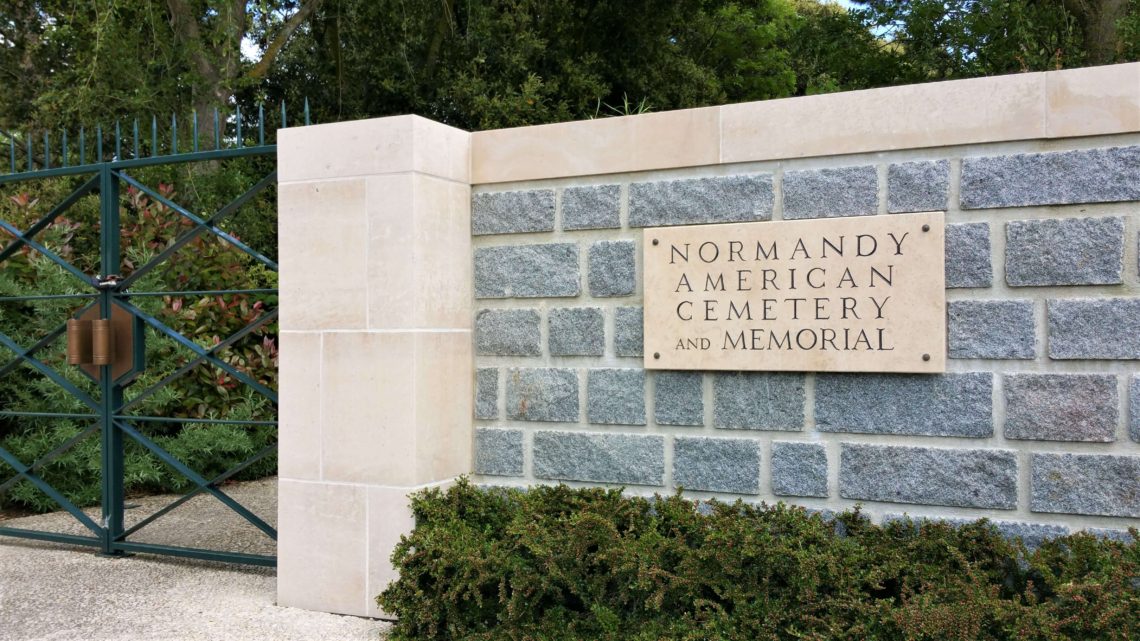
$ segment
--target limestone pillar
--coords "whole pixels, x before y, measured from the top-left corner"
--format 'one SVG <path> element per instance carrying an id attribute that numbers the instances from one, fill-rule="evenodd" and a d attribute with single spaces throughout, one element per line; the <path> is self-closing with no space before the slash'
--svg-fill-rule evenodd
<path id="1" fill-rule="evenodd" d="M 281 130 L 279 135 L 280 417 L 278 604 L 345 614 L 381 616 L 373 599 L 394 576 L 388 557 L 400 535 L 413 525 L 405 496 L 418 489 L 445 482 L 470 471 L 472 398 L 470 179 L 470 134 L 413 115 Z"/>

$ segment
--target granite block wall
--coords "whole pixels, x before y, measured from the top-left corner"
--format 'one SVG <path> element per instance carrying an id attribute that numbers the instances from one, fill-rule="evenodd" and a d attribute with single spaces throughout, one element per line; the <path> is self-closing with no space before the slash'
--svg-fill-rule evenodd
<path id="1" fill-rule="evenodd" d="M 1033 539 L 1083 529 L 1113 535 L 1140 521 L 1140 134 L 962 146 L 475 186 L 472 206 L 475 294 L 475 471 L 478 482 L 500 485 L 552 483 L 621 485 L 634 494 L 670 493 L 680 486 L 695 498 L 796 503 L 815 509 L 840 510 L 860 505 L 875 518 L 991 518 L 1005 531 Z M 641 247 L 643 227 L 887 214 L 946 209 L 947 372 L 941 375 L 667 372 L 642 370 Z"/>

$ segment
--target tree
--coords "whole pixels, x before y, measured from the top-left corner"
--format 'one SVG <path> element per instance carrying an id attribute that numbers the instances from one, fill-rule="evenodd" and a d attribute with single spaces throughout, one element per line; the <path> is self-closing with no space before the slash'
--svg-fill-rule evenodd
<path id="1" fill-rule="evenodd" d="M 702 0 L 326 0 L 271 74 L 265 88 L 273 97 L 310 95 L 323 118 L 345 118 L 414 112 L 460 127 L 476 129 L 548 122 L 593 116 L 630 97 L 659 110 L 790 95 L 796 85 L 784 43 L 791 34 L 793 13 L 785 0 L 753 0 L 734 2 Z"/>
<path id="2" fill-rule="evenodd" d="M 10 0 L 0 6 L 0 77 L 5 79 L 5 91 L 0 94 L 0 124 L 56 127 L 110 120 L 121 115 L 195 110 L 204 115 L 214 107 L 228 107 L 237 91 L 262 79 L 289 40 L 320 5 L 320 0 Z M 256 60 L 242 58 L 242 42 L 252 37 L 262 45 Z M 203 136 L 212 136 L 212 118 L 202 118 Z"/>
<path id="3" fill-rule="evenodd" d="M 862 7 L 856 12 L 875 33 L 897 45 L 904 71 L 897 81 L 906 82 L 1055 69 L 1133 60 L 1139 55 L 1132 25 L 1140 18 L 1140 3 L 1133 0 L 853 0 Z"/>
<path id="4" fill-rule="evenodd" d="M 1116 60 L 1125 45 L 1118 38 L 1118 23 L 1125 18 L 1128 8 L 1128 0 L 1063 0 L 1064 8 L 1074 16 L 1081 27 L 1084 37 L 1084 47 L 1091 64 L 1105 64 Z"/>
<path id="5" fill-rule="evenodd" d="M 577 119 L 623 111 L 626 103 L 662 110 L 953 78 L 1067 67 L 1140 58 L 1140 0 L 858 0 L 855 11 L 812 0 L 8 0 L 0 5 L 0 126 L 71 127 L 130 115 L 195 109 L 205 116 L 212 107 L 310 99 L 320 122 L 413 112 L 469 130 Z M 209 137 L 213 118 L 202 118 L 203 135 Z"/>
<path id="6" fill-rule="evenodd" d="M 896 44 L 876 38 L 864 23 L 862 16 L 834 3 L 820 3 L 815 0 L 792 0 L 796 15 L 794 30 L 786 44 L 796 78 L 795 95 L 807 95 L 898 84 L 904 72 Z"/>
<path id="7" fill-rule="evenodd" d="M 271 67 L 287 41 L 321 4 L 322 0 L 250 3 L 245 0 L 232 0 L 228 2 L 193 0 L 166 0 L 169 20 L 178 48 L 191 64 L 196 75 L 190 85 L 194 107 L 200 113 L 206 113 L 209 108 L 227 104 L 243 81 L 256 82 L 263 78 Z M 263 46 L 260 59 L 248 63 L 242 60 L 242 43 L 250 34 L 253 22 L 259 18 L 261 24 L 260 39 Z M 212 135 L 212 120 L 206 119 L 207 137 Z M 294 10 L 289 17 L 282 17 L 287 8 Z"/>

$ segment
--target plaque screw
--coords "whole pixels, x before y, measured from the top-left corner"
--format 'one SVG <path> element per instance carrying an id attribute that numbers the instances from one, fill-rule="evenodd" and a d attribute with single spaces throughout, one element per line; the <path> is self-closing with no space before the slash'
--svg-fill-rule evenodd
<path id="1" fill-rule="evenodd" d="M 657 239 L 653 239 L 651 244 L 655 246 L 659 244 L 659 240 Z"/>
<path id="2" fill-rule="evenodd" d="M 923 354 L 922 356 L 922 360 L 925 361 L 929 361 L 931 358 L 930 354 Z"/>
<path id="3" fill-rule="evenodd" d="M 655 360 L 660 358 L 660 354 L 656 352 L 655 352 L 653 356 Z"/>
<path id="4" fill-rule="evenodd" d="M 928 224 L 924 224 L 922 227 L 922 231 L 924 232 L 928 232 L 930 229 L 930 225 Z"/>

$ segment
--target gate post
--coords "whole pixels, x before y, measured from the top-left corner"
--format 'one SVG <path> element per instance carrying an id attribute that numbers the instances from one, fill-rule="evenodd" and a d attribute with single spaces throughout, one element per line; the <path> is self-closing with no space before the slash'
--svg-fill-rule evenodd
<path id="1" fill-rule="evenodd" d="M 280 395 L 278 605 L 356 615 L 381 616 L 373 599 L 395 575 L 388 558 L 400 535 L 413 527 L 406 494 L 471 472 L 473 372 L 471 331 L 470 134 L 413 115 L 281 130 L 279 135 Z"/>

